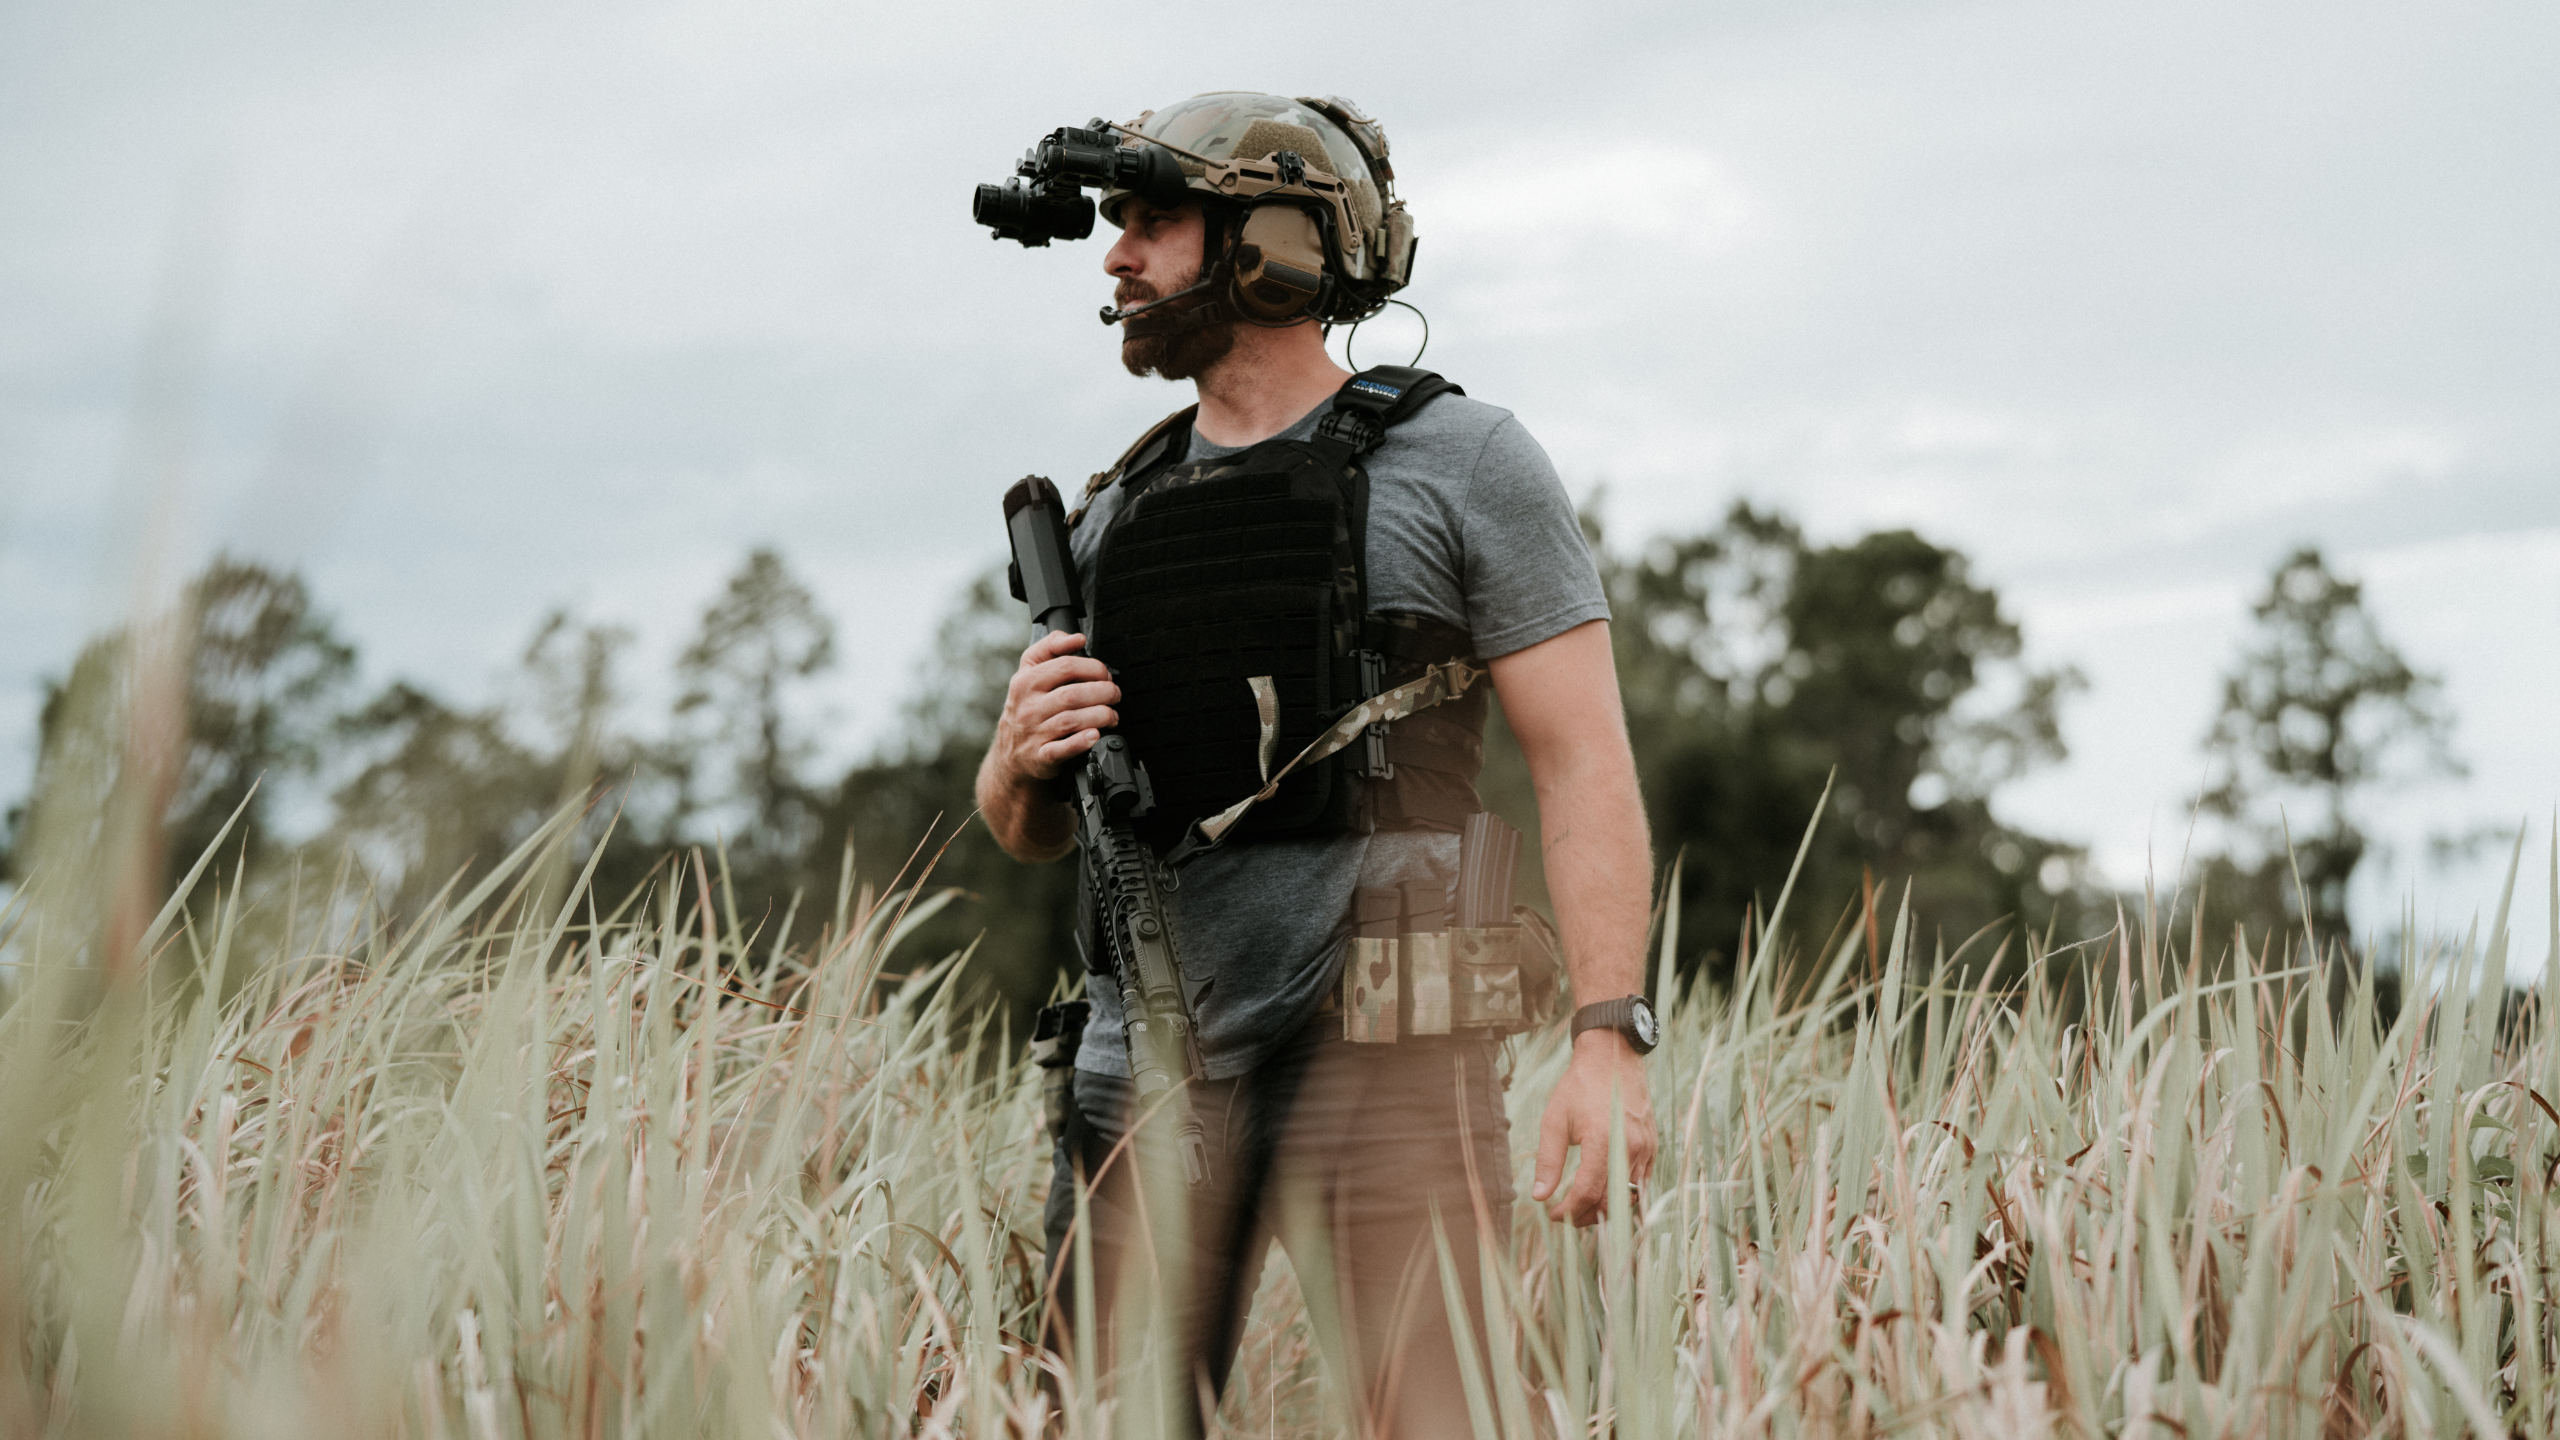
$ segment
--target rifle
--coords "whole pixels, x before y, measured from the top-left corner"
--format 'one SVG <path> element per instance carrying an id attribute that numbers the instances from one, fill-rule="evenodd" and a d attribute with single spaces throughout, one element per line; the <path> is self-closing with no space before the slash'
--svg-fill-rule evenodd
<path id="1" fill-rule="evenodd" d="M 1137 835 L 1131 822 L 1151 812 L 1154 800 L 1147 774 L 1122 735 L 1105 732 L 1070 772 L 1076 834 L 1098 937 L 1087 967 L 1117 983 L 1138 1115 L 1169 1103 L 1175 1118 L 1176 1145 L 1187 1181 L 1197 1188 L 1210 1176 L 1205 1135 L 1184 1088 L 1204 1076 L 1191 1007 L 1196 992 L 1185 981 L 1165 905 L 1173 877 Z M 1078 633 L 1084 630 L 1083 604 L 1061 498 L 1049 479 L 1031 475 L 1009 488 L 1003 502 L 1012 553 L 1012 594 L 1028 604 L 1036 634 Z"/>

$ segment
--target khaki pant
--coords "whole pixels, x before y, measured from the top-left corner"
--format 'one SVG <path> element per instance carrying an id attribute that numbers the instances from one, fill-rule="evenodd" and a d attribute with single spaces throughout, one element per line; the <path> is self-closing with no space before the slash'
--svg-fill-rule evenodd
<path id="1" fill-rule="evenodd" d="M 1136 1185 L 1125 1079 L 1077 1071 L 1073 1110 L 1059 1143 L 1046 1217 L 1051 1288 L 1045 1328 L 1052 1348 L 1066 1354 L 1074 1312 L 1071 1231 L 1079 1175 L 1088 1180 L 1099 1372 L 1108 1369 L 1115 1322 L 1126 1319 L 1130 1287 L 1158 1283 L 1175 1313 L 1158 1333 L 1172 1336 L 1192 1394 L 1211 1407 L 1227 1381 L 1264 1261 L 1275 1239 L 1289 1255 L 1335 1380 L 1352 1399 L 1361 1435 L 1467 1434 L 1467 1409 L 1432 1226 L 1435 1202 L 1481 1359 L 1484 1341 L 1478 1253 L 1479 1213 L 1491 1220 L 1499 1252 L 1507 1254 L 1512 1196 L 1508 1128 L 1493 1041 L 1433 1037 L 1377 1046 L 1339 1041 L 1339 1016 L 1322 1015 L 1252 1073 L 1191 1087 L 1192 1103 L 1207 1132 L 1212 1180 L 1195 1192 L 1174 1179 Z M 1168 1202 L 1180 1211 L 1163 1224 L 1148 1219 Z M 1184 1412 L 1205 1429 L 1198 1402 Z"/>

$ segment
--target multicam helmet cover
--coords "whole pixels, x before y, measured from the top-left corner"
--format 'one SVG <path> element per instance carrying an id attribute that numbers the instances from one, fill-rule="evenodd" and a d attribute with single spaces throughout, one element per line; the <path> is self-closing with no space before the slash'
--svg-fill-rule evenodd
<path id="1" fill-rule="evenodd" d="M 1394 199 L 1384 131 L 1349 102 L 1337 97 L 1295 99 L 1255 92 L 1210 92 L 1146 114 L 1126 127 L 1145 137 L 1214 161 L 1258 161 L 1279 150 L 1295 151 L 1310 168 L 1327 171 L 1344 183 L 1356 233 L 1340 237 L 1339 254 L 1328 257 L 1344 280 L 1399 289 L 1412 231 L 1401 204 Z M 1100 196 L 1099 213 L 1117 227 L 1129 191 L 1112 189 Z M 1194 189 L 1207 196 L 1225 198 L 1202 178 L 1204 168 L 1193 159 L 1177 156 Z"/>

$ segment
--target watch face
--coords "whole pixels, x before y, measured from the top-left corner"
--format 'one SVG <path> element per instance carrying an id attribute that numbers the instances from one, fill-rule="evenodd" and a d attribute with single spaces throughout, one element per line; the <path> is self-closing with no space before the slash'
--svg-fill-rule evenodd
<path id="1" fill-rule="evenodd" d="M 1658 1017 L 1648 1001 L 1638 996 L 1631 1007 L 1632 1013 L 1631 1019 L 1636 1038 L 1649 1050 L 1659 1043 L 1660 1033 Z"/>

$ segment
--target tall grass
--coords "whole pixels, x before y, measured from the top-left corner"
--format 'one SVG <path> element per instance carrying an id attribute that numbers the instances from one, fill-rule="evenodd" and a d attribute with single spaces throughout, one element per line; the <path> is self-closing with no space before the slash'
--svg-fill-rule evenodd
<path id="1" fill-rule="evenodd" d="M 569 870 L 566 816 L 473 885 L 400 922 L 371 909 L 343 872 L 248 887 L 200 866 L 191 905 L 118 929 L 117 866 L 40 872 L 7 906 L 0 1062 L 0 1427 L 20 1435 L 450 1436 L 1016 1434 L 1125 1435 L 1151 1428 L 1075 1370 L 1046 1375 L 1036 1348 L 1039 1206 L 1049 1171 L 1034 1077 L 1008 1039 L 950 1008 L 968 957 L 905 954 L 918 921 L 953 898 L 916 883 L 748 926 L 724 899 L 717 857 L 679 856 L 619 911 Z M 2032 936 L 1951 955 L 1920 917 L 1859 907 L 1818 946 L 1801 942 L 1784 899 L 1729 986 L 1661 986 L 1669 1038 L 1651 1063 L 1663 1147 L 1652 1185 L 1582 1233 L 1520 1206 L 1506 1244 L 1441 1262 L 1484 1267 L 1492 1364 L 1471 1377 L 1477 1429 L 1512 1436 L 2548 1433 L 2560 1422 L 2549 1254 L 2560 1057 L 2545 993 L 2502 1024 L 2506 917 L 2454 953 L 2408 956 L 2408 1001 L 2384 1024 L 2370 966 L 2316 968 L 2292 939 L 2225 942 L 2146 911 L 2098 941 L 2047 951 Z M 1285 1273 L 1261 1295 L 1226 1413 L 1240 1433 L 1342 1433 L 1343 1417 Z M 1514 1133 L 1525 1143 L 1568 1051 L 1554 1029 L 1513 1041 Z"/>

